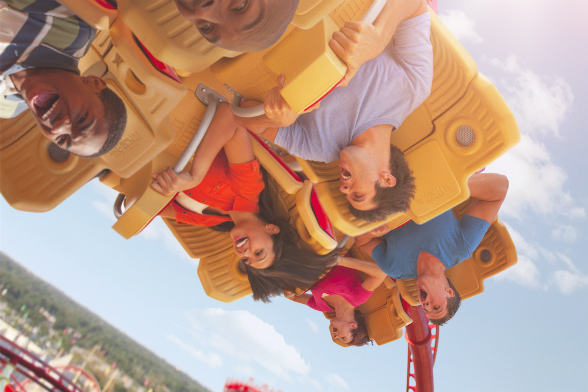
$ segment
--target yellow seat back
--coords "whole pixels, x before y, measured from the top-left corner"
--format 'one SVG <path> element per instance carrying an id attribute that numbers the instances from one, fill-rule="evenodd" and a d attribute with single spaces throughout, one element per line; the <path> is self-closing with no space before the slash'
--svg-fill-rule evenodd
<path id="1" fill-rule="evenodd" d="M 467 178 L 497 158 L 518 142 L 520 137 L 514 117 L 498 91 L 483 75 L 479 75 L 474 62 L 464 49 L 442 24 L 432 12 L 431 38 L 434 54 L 434 74 L 432 92 L 425 102 L 411 114 L 391 136 L 391 143 L 403 151 L 416 180 L 416 194 L 409 211 L 390 215 L 386 221 L 391 227 L 396 227 L 410 219 L 422 224 L 468 198 Z M 340 184 L 337 162 L 327 164 L 298 160 L 308 178 L 318 183 L 316 187 L 321 203 L 329 213 L 329 218 L 335 227 L 346 234 L 356 236 L 378 227 L 382 222 L 369 224 L 352 216 L 345 195 L 339 191 Z"/>
<path id="2" fill-rule="evenodd" d="M 34 212 L 43 212 L 51 210 L 86 183 L 100 173 L 106 167 L 103 163 L 93 159 L 83 159 L 72 155 L 60 149 L 41 134 L 31 113 L 27 111 L 16 118 L 10 119 L 0 119 L 0 138 L 1 142 L 0 167 L 0 191 L 7 202 L 15 209 Z"/>

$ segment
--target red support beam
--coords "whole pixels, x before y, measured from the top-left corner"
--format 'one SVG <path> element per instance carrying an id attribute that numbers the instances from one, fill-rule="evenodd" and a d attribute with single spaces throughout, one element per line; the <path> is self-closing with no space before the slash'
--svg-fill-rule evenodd
<path id="1" fill-rule="evenodd" d="M 431 341 L 432 335 L 428 322 L 428 318 L 425 314 L 421 306 L 410 306 L 407 311 L 413 320 L 412 324 L 408 325 L 405 330 L 405 337 L 409 345 L 409 355 L 407 388 L 415 392 L 434 392 L 433 367 L 434 363 L 433 352 L 431 348 Z M 410 378 L 413 377 L 416 385 L 415 387 L 409 386 Z M 410 373 L 410 367 L 412 362 L 415 374 Z"/>

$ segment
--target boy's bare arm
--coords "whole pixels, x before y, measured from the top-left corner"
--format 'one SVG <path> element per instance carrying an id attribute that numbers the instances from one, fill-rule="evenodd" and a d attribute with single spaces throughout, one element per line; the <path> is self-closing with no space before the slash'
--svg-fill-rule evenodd
<path id="1" fill-rule="evenodd" d="M 373 291 L 383 282 L 386 277 L 386 273 L 381 270 L 376 263 L 372 260 L 365 260 L 347 257 L 339 257 L 339 265 L 358 270 L 365 273 L 369 276 L 362 282 L 362 286 L 369 291 Z"/>
<path id="2" fill-rule="evenodd" d="M 399 24 L 405 20 L 420 15 L 428 10 L 425 0 L 388 0 L 373 24 L 359 21 L 348 21 L 339 31 L 334 33 L 329 45 L 334 52 L 346 63 L 348 70 L 339 86 L 345 86 L 351 80 L 362 64 L 378 56 L 390 42 Z"/>
<path id="3" fill-rule="evenodd" d="M 501 174 L 491 173 L 482 173 L 472 175 L 468 180 L 468 185 L 470 192 L 470 196 L 478 199 L 464 214 L 474 216 L 492 223 L 496 217 L 499 210 L 506 196 L 509 184 L 507 177 Z"/>
<path id="4" fill-rule="evenodd" d="M 364 260 L 350 257 L 346 257 L 340 256 L 338 261 L 338 265 L 358 270 L 365 273 L 370 276 L 377 277 L 384 275 L 385 277 L 385 274 L 377 265 L 373 260 Z"/>
<path id="5" fill-rule="evenodd" d="M 360 248 L 371 241 L 375 238 L 380 237 L 388 233 L 391 229 L 387 224 L 383 224 L 375 229 L 361 235 L 355 237 L 355 244 Z"/>
<path id="6" fill-rule="evenodd" d="M 309 293 L 304 293 L 298 296 L 294 293 L 290 291 L 287 291 L 283 294 L 286 298 L 299 303 L 306 305 L 311 297 L 312 297 Z"/>

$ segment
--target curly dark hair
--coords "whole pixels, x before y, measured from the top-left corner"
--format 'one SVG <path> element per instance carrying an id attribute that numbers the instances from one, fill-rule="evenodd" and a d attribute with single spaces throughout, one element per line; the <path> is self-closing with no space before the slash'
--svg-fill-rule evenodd
<path id="1" fill-rule="evenodd" d="M 339 249 L 336 249 L 325 255 L 321 255 L 301 250 L 297 243 L 299 236 L 289 223 L 287 214 L 279 210 L 278 201 L 273 193 L 277 185 L 265 169 L 261 166 L 265 186 L 260 195 L 259 205 L 260 209 L 259 218 L 264 222 L 276 225 L 280 229 L 278 233 L 272 235 L 273 248 L 275 256 L 273 264 L 269 267 L 264 269 L 256 269 L 245 264 L 242 264 L 248 277 L 253 295 L 254 300 L 260 300 L 264 302 L 271 302 L 269 297 L 282 295 L 285 290 L 295 291 L 296 288 L 308 288 L 318 280 L 323 274 L 336 265 Z M 230 221 L 209 228 L 216 231 L 230 231 L 234 226 L 234 222 Z"/>
<path id="2" fill-rule="evenodd" d="M 101 149 L 96 153 L 85 157 L 94 158 L 105 154 L 112 150 L 121 139 L 125 129 L 127 120 L 127 111 L 124 103 L 120 97 L 109 88 L 105 87 L 98 95 L 104 107 L 106 121 L 109 125 L 109 132 L 108 137 Z"/>
<path id="3" fill-rule="evenodd" d="M 357 325 L 357 328 L 352 330 L 352 340 L 348 343 L 349 345 L 360 346 L 367 345 L 371 340 L 369 336 L 366 323 L 365 318 L 361 312 L 357 309 L 355 309 L 354 312 L 355 321 Z"/>
<path id="4" fill-rule="evenodd" d="M 448 277 L 447 280 L 450 288 L 455 292 L 455 296 L 447 299 L 447 312 L 445 316 L 441 318 L 437 319 L 431 319 L 430 317 L 430 322 L 439 326 L 442 326 L 454 316 L 459 308 L 461 303 L 461 297 L 459 293 Z"/>
<path id="5" fill-rule="evenodd" d="M 383 188 L 376 182 L 375 186 L 376 192 L 373 200 L 377 207 L 371 210 L 362 211 L 357 209 L 351 205 L 349 207 L 352 214 L 357 218 L 370 222 L 384 221 L 386 217 L 394 213 L 406 211 L 409 209 L 411 201 L 414 197 L 415 189 L 415 181 L 412 170 L 409 168 L 402 151 L 394 145 L 390 145 L 390 170 L 396 179 L 396 186 Z"/>

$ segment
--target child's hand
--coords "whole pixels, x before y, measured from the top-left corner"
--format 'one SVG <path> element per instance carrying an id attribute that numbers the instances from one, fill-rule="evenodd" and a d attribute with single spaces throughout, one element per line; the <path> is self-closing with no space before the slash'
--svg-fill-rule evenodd
<path id="1" fill-rule="evenodd" d="M 265 116 L 273 122 L 275 127 L 285 127 L 294 123 L 297 119 L 298 115 L 288 104 L 281 95 L 280 91 L 283 89 L 285 77 L 282 73 L 277 80 L 277 86 L 275 87 L 267 93 L 264 103 Z"/>
<path id="2" fill-rule="evenodd" d="M 386 234 L 391 230 L 387 224 L 383 224 L 385 225 L 380 226 L 377 228 L 370 231 L 370 232 L 368 233 L 374 237 L 380 237 Z"/>
<path id="3" fill-rule="evenodd" d="M 348 21 L 339 31 L 334 33 L 332 38 L 329 43 L 330 48 L 335 52 L 335 54 L 345 62 L 348 68 L 344 77 L 339 86 L 346 86 L 361 66 L 364 63 L 378 56 L 382 51 L 386 43 L 381 42 L 382 40 L 375 27 L 370 23 L 355 21 Z"/>
<path id="4" fill-rule="evenodd" d="M 158 174 L 153 172 L 152 177 L 155 179 L 151 185 L 152 189 L 166 196 L 171 196 L 184 190 L 193 188 L 196 185 L 190 173 L 188 172 L 184 172 L 177 174 L 170 166 L 166 170 Z"/>

